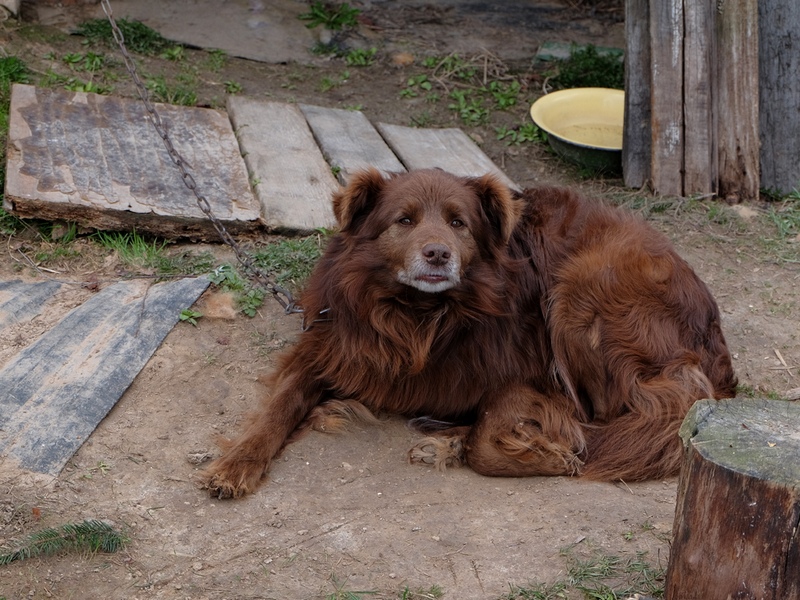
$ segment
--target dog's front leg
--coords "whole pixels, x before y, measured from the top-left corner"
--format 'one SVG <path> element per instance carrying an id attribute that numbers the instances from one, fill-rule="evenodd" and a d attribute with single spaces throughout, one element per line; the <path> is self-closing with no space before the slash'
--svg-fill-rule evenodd
<path id="1" fill-rule="evenodd" d="M 254 491 L 268 471 L 272 460 L 282 449 L 288 438 L 315 405 L 319 403 L 322 389 L 302 372 L 291 371 L 278 376 L 271 395 L 266 397 L 243 433 L 235 439 L 223 444 L 226 452 L 208 466 L 202 476 L 202 485 L 214 496 L 221 498 L 237 498 Z"/>

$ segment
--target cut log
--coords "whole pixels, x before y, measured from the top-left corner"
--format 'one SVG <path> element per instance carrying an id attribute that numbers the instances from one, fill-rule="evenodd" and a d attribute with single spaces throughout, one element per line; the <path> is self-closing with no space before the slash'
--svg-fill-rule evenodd
<path id="1" fill-rule="evenodd" d="M 719 599 L 787 600 L 800 598 L 800 413 L 800 405 L 791 401 L 736 400 L 702 401 L 695 404 L 683 423 L 680 433 L 686 447 L 686 455 L 679 482 L 673 539 L 666 583 L 666 599 L 683 600 L 688 598 Z"/>

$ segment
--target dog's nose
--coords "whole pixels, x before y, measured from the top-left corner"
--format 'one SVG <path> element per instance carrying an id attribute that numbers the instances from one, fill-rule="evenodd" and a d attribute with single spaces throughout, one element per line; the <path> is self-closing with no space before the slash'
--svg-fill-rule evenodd
<path id="1" fill-rule="evenodd" d="M 439 266 L 446 264 L 451 256 L 451 251 L 445 244 L 429 243 L 422 248 L 422 253 L 425 259 L 430 265 Z"/>

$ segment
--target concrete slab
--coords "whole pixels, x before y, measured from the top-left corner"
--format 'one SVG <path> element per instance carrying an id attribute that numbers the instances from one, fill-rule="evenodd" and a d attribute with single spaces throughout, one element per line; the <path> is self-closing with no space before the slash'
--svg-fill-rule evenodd
<path id="1" fill-rule="evenodd" d="M 0 372 L 0 456 L 25 470 L 56 475 L 119 399 L 179 319 L 180 311 L 192 305 L 210 283 L 204 278 L 188 278 L 152 285 L 143 280 L 120 282 L 106 288 L 73 310 L 52 329 L 9 361 Z"/>
<path id="2" fill-rule="evenodd" d="M 209 221 L 199 208 L 192 192 L 186 188 L 161 139 L 153 127 L 141 102 L 137 100 L 15 84 L 12 90 L 4 208 L 18 216 L 73 221 L 98 229 L 135 229 L 173 238 L 218 239 Z M 208 201 L 216 215 L 234 231 L 251 231 L 261 226 L 260 206 L 249 188 L 246 168 L 230 123 L 225 114 L 214 110 L 157 104 L 157 108 L 178 152 L 183 156 L 196 182 L 197 189 Z"/>
<path id="3" fill-rule="evenodd" d="M 308 4 L 294 0 L 171 0 L 112 0 L 110 4 L 115 18 L 141 21 L 171 41 L 198 48 L 223 50 L 227 55 L 269 63 L 312 62 L 310 50 L 317 41 L 313 34 L 297 16 L 309 10 Z M 59 6 L 37 6 L 40 23 L 70 30 L 81 21 L 92 18 L 106 18 L 100 6 L 82 7 L 78 10 L 70 3 L 67 11 Z"/>
<path id="4" fill-rule="evenodd" d="M 263 214 L 268 228 L 276 232 L 301 233 L 334 226 L 335 222 L 331 206 L 331 194 L 340 187 L 320 150 L 301 111 L 294 105 L 263 101 L 243 96 L 228 96 L 228 108 L 253 184 L 255 192 L 262 205 Z"/>

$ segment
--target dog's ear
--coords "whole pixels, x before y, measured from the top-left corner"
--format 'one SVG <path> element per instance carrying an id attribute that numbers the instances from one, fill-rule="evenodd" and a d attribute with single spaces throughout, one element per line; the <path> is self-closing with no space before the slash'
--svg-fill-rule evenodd
<path id="1" fill-rule="evenodd" d="M 377 199 L 385 184 L 385 179 L 377 169 L 371 168 L 354 174 L 347 186 L 333 194 L 333 211 L 341 231 L 354 231 L 358 225 L 376 205 Z"/>
<path id="2" fill-rule="evenodd" d="M 474 189 L 480 201 L 484 216 L 494 236 L 504 244 L 508 242 L 521 215 L 522 209 L 521 203 L 513 197 L 511 190 L 505 185 L 499 181 L 497 177 L 490 173 L 481 177 L 468 179 L 467 184 Z"/>

